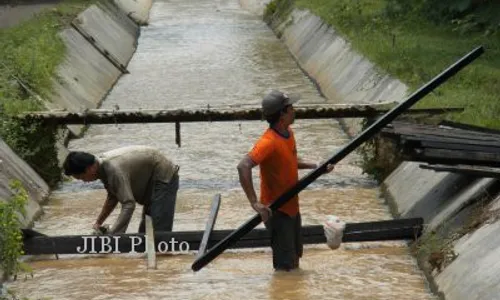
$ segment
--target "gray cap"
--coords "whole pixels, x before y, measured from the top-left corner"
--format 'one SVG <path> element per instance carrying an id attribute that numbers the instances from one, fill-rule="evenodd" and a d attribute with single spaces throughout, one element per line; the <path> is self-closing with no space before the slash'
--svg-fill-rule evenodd
<path id="1" fill-rule="evenodd" d="M 272 90 L 263 98 L 262 103 L 262 111 L 265 116 L 269 116 L 273 114 L 278 112 L 287 106 L 296 103 L 300 99 L 300 95 L 289 95 L 280 91 L 276 90 Z"/>

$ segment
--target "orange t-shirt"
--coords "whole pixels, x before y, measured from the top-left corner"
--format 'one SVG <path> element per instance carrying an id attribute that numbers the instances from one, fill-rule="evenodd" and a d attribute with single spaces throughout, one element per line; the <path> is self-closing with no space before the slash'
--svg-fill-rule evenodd
<path id="1" fill-rule="evenodd" d="M 298 182 L 298 166 L 296 146 L 294 136 L 291 128 L 288 128 L 289 134 L 288 138 L 282 136 L 269 127 L 254 146 L 249 155 L 254 162 L 259 165 L 261 182 L 260 187 L 260 197 L 263 204 L 268 205 L 273 202 L 280 196 Z M 298 195 L 297 194 L 278 209 L 291 216 L 295 216 L 299 212 Z"/>

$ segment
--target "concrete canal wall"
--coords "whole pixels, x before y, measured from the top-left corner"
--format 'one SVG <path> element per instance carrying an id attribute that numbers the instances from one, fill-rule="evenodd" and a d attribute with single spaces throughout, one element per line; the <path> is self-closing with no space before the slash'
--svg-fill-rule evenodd
<path id="1" fill-rule="evenodd" d="M 500 265 L 497 256 L 500 246 L 500 224 L 497 220 L 500 213 L 500 201 L 498 180 L 491 178 L 480 178 L 445 172 L 437 172 L 420 168 L 417 162 L 404 162 L 386 178 L 381 187 L 395 217 L 423 217 L 426 225 L 425 233 L 437 232 L 439 245 L 437 248 L 444 257 L 441 271 L 431 270 L 427 260 L 420 259 L 419 264 L 426 275 L 434 292 L 444 299 L 465 300 L 479 300 L 500 299 Z M 295 9 L 285 19 L 276 17 L 268 24 L 286 45 L 300 66 L 318 86 L 328 102 L 348 104 L 371 104 L 385 102 L 400 102 L 408 96 L 409 92 L 405 84 L 380 70 L 373 64 L 351 48 L 349 42 L 341 37 L 336 30 L 308 11 Z M 269 1 L 257 0 L 240 0 L 242 7 L 262 15 L 264 8 L 256 9 L 258 5 L 264 6 Z M 343 120 L 347 133 L 352 136 L 359 132 L 360 128 L 359 120 Z"/>
<path id="2" fill-rule="evenodd" d="M 50 98 L 45 100 L 47 109 L 74 111 L 97 108 L 118 79 L 126 72 L 126 66 L 136 50 L 141 24 L 147 24 L 153 0 L 114 0 L 93 5 L 78 15 L 73 21 L 74 25 L 60 32 L 60 36 L 66 47 L 66 54 L 63 62 L 58 67 L 53 80 L 53 92 Z M 9 185 L 13 179 L 20 180 L 29 193 L 29 202 L 27 206 L 27 217 L 24 221 L 24 225 L 28 227 L 43 211 L 41 205 L 50 193 L 49 188 L 39 175 L 0 139 L 0 199 L 7 200 L 12 196 Z M 70 126 L 69 131 L 76 136 L 82 132 L 82 126 Z M 61 158 L 65 155 L 65 146 L 60 144 Z"/>
<path id="3" fill-rule="evenodd" d="M 480 178 L 444 172 L 437 173 L 429 170 L 421 169 L 416 162 L 403 162 L 383 183 L 382 187 L 385 195 L 396 217 L 423 217 L 427 225 L 426 232 L 436 231 L 442 244 L 450 242 L 441 252 L 448 261 L 444 262 L 442 272 L 430 270 L 426 260 L 419 262 L 430 281 L 434 291 L 440 293 L 444 299 L 463 300 L 473 299 L 477 300 L 498 299 L 500 279 L 497 275 L 500 271 L 500 265 L 497 258 L 500 247 L 500 239 L 497 231 L 500 225 L 497 217 L 500 213 L 500 201 L 498 180 L 494 178 Z"/>
<path id="4" fill-rule="evenodd" d="M 60 36 L 66 46 L 66 55 L 64 61 L 58 66 L 57 75 L 53 80 L 53 93 L 51 99 L 47 103 L 47 109 L 61 109 L 69 111 L 80 111 L 97 107 L 118 79 L 125 71 L 126 66 L 136 49 L 136 41 L 139 35 L 139 26 L 127 16 L 126 12 L 108 2 L 108 5 L 93 5 L 78 15 L 72 22 L 72 26 L 60 32 Z M 71 133 L 77 136 L 81 133 L 82 126 L 69 126 Z"/>
<path id="5" fill-rule="evenodd" d="M 320 18 L 306 10 L 293 10 L 286 20 L 280 21 L 277 17 L 270 25 L 271 27 L 287 46 L 301 67 L 315 82 L 329 103 L 336 104 L 373 104 L 401 102 L 407 94 L 407 88 L 405 84 L 387 74 L 382 73 L 375 65 L 353 50 L 348 42 Z M 360 119 L 344 119 L 345 129 L 351 137 L 361 130 Z"/>
<path id="6" fill-rule="evenodd" d="M 10 188 L 10 183 L 14 180 L 18 180 L 22 183 L 28 194 L 30 199 L 26 208 L 26 217 L 23 221 L 24 226 L 30 226 L 33 220 L 39 216 L 42 212 L 40 204 L 43 202 L 50 192 L 48 186 L 44 181 L 28 164 L 18 157 L 4 141 L 0 139 L 0 201 L 5 201 L 13 196 L 13 193 Z"/>

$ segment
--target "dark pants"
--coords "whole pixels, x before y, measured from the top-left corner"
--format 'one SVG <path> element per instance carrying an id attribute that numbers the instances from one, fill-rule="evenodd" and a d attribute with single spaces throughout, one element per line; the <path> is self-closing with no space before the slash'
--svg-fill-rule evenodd
<path id="1" fill-rule="evenodd" d="M 292 217 L 280 211 L 275 211 L 270 219 L 265 224 L 266 228 L 271 232 L 271 246 L 273 254 L 273 267 L 277 270 L 284 270 L 288 271 L 299 266 L 299 260 L 303 252 L 303 246 L 301 228 L 301 218 L 300 213 L 293 217 Z"/>
<path id="2" fill-rule="evenodd" d="M 160 181 L 155 182 L 150 204 L 143 207 L 142 218 L 139 228 L 139 233 L 145 233 L 145 214 L 151 216 L 153 223 L 153 227 L 155 231 L 172 231 L 175 211 L 175 207 L 179 182 L 179 177 L 177 172 L 168 183 Z"/>

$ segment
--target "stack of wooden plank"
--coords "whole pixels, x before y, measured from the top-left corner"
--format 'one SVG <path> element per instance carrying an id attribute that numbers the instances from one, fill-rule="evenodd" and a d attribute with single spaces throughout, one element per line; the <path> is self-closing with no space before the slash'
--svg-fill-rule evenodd
<path id="1" fill-rule="evenodd" d="M 500 152 L 500 131 L 483 128 L 450 122 L 443 122 L 438 125 L 431 125 L 415 124 L 404 122 L 394 122 L 382 130 L 381 136 L 392 139 L 400 146 L 403 156 L 408 160 L 424 162 L 434 166 L 421 166 L 428 169 L 433 169 L 437 171 L 453 171 L 467 173 L 480 176 L 489 177 L 499 177 L 500 171 Z"/>

